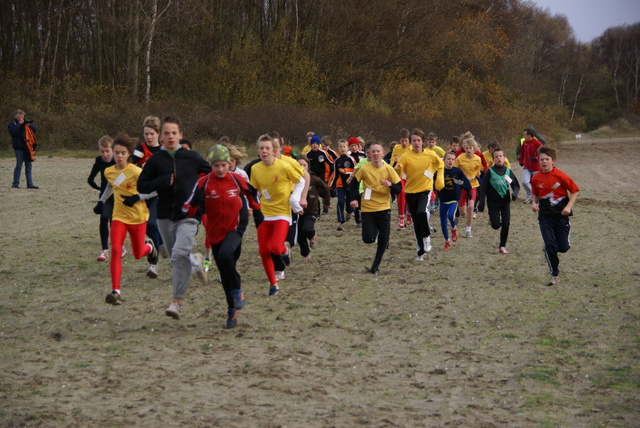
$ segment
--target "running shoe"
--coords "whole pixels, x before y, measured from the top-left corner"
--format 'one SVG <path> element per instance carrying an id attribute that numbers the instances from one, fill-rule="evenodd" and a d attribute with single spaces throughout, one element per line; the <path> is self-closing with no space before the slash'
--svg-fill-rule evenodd
<path id="1" fill-rule="evenodd" d="M 337 231 L 343 231 L 343 227 L 342 223 L 338 223 L 337 227 L 336 228 Z"/>
<path id="2" fill-rule="evenodd" d="M 106 296 L 106 303 L 116 306 L 117 305 L 121 305 L 122 303 L 120 293 L 114 290 L 114 291 Z"/>
<path id="3" fill-rule="evenodd" d="M 408 226 L 412 224 L 412 218 L 410 214 L 408 214 L 406 218 L 406 225 Z"/>
<path id="4" fill-rule="evenodd" d="M 153 264 L 149 264 L 148 269 L 146 274 L 149 278 L 154 279 L 158 277 L 158 270 L 157 265 Z"/>
<path id="5" fill-rule="evenodd" d="M 406 225 L 405 221 L 404 216 L 400 216 L 398 223 L 398 228 L 403 229 L 407 226 Z"/>
<path id="6" fill-rule="evenodd" d="M 429 252 L 432 250 L 432 246 L 430 237 L 427 237 L 423 239 L 423 243 L 425 252 Z"/>
<path id="7" fill-rule="evenodd" d="M 309 244 L 310 248 L 313 249 L 317 243 L 318 241 L 318 237 L 317 232 L 311 240 Z"/>
<path id="8" fill-rule="evenodd" d="M 269 291 L 269 296 L 273 296 L 279 293 L 279 287 L 276 285 L 271 285 Z"/>
<path id="9" fill-rule="evenodd" d="M 499 253 L 502 254 L 509 254 L 509 251 L 504 247 L 500 247 L 499 249 Z"/>
<path id="10" fill-rule="evenodd" d="M 449 251 L 451 247 L 451 243 L 448 241 L 447 240 L 444 244 L 443 251 Z"/>
<path id="11" fill-rule="evenodd" d="M 552 286 L 558 284 L 560 281 L 558 276 L 556 275 L 551 275 L 549 281 L 548 280 L 547 286 Z"/>
<path id="12" fill-rule="evenodd" d="M 128 250 L 127 252 L 126 248 L 123 247 L 121 255 L 121 258 L 123 258 L 128 254 Z"/>
<path id="13" fill-rule="evenodd" d="M 207 285 L 207 278 L 208 276 L 206 271 L 204 271 L 203 264 L 204 258 L 203 254 L 199 253 L 195 253 L 195 255 L 198 259 L 199 263 L 198 264 L 198 269 L 196 273 L 196 275 L 198 278 L 202 285 Z"/>
<path id="14" fill-rule="evenodd" d="M 107 261 L 109 257 L 109 250 L 105 248 L 97 258 L 97 261 Z"/>
<path id="15" fill-rule="evenodd" d="M 473 236 L 471 230 L 467 230 L 465 233 L 465 237 L 468 238 L 472 238 Z"/>
<path id="16" fill-rule="evenodd" d="M 203 262 L 203 268 L 205 272 L 208 272 L 210 269 L 212 264 L 210 259 L 209 258 L 205 258 Z"/>
<path id="17" fill-rule="evenodd" d="M 158 253 L 152 240 L 147 236 L 146 238 L 145 236 L 145 244 L 147 244 L 151 246 L 151 250 L 148 254 L 147 257 L 147 261 L 151 264 L 157 259 Z"/>
<path id="18" fill-rule="evenodd" d="M 452 236 L 452 241 L 455 242 L 458 240 L 458 232 L 457 228 L 455 228 L 451 230 Z"/>
<path id="19" fill-rule="evenodd" d="M 228 309 L 228 314 L 227 318 L 226 327 L 228 329 L 234 328 L 237 324 L 237 319 L 238 311 L 235 309 Z"/>
<path id="20" fill-rule="evenodd" d="M 275 271 L 275 277 L 276 281 L 284 280 L 285 278 L 285 272 L 283 271 Z"/>
<path id="21" fill-rule="evenodd" d="M 419 255 L 414 259 L 417 261 L 424 261 L 425 259 L 424 260 L 424 255 Z"/>
<path id="22" fill-rule="evenodd" d="M 282 255 L 282 259 L 286 267 L 290 265 L 292 260 L 291 255 L 291 246 L 289 242 L 287 240 L 285 243 L 286 251 L 284 255 Z"/>
<path id="23" fill-rule="evenodd" d="M 165 311 L 165 315 L 174 318 L 172 319 L 180 320 L 181 306 L 180 304 L 176 302 L 172 302 Z"/>
<path id="24" fill-rule="evenodd" d="M 235 289 L 231 291 L 231 292 L 234 302 L 235 309 L 239 310 L 243 308 L 245 305 L 245 298 L 242 289 Z"/>

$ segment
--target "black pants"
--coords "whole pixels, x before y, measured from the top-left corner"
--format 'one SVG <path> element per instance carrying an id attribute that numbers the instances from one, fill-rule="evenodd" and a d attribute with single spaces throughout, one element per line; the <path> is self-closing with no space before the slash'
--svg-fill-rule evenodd
<path id="1" fill-rule="evenodd" d="M 374 272 L 378 270 L 382 257 L 388 246 L 390 235 L 390 227 L 391 219 L 390 210 L 383 210 L 385 211 L 367 212 L 361 212 L 362 224 L 362 239 L 364 243 L 369 244 L 373 243 L 377 240 L 377 248 L 375 258 L 370 270 Z"/>
<path id="2" fill-rule="evenodd" d="M 545 216 L 539 215 L 538 220 L 544 244 L 543 250 L 549 266 L 550 273 L 555 276 L 559 274 L 559 262 L 558 253 L 566 253 L 570 248 L 570 232 L 571 226 L 568 216 Z"/>
<path id="3" fill-rule="evenodd" d="M 317 216 L 312 214 L 306 214 L 299 217 L 298 222 L 298 243 L 300 247 L 300 252 L 301 256 L 306 257 L 310 254 L 310 250 L 309 243 L 312 240 L 316 233 L 315 228 L 315 223 L 317 219 Z"/>
<path id="4" fill-rule="evenodd" d="M 418 247 L 418 256 L 425 254 L 424 243 L 424 238 L 430 237 L 430 231 L 428 213 L 428 205 L 431 191 L 424 191 L 426 192 L 414 193 L 405 193 L 406 203 L 413 220 L 414 231 Z"/>
<path id="5" fill-rule="evenodd" d="M 102 250 L 109 249 L 109 227 L 111 223 L 111 219 L 113 210 L 113 205 L 114 199 L 111 195 L 103 205 L 103 209 L 100 217 L 100 221 L 99 226 Z"/>
<path id="6" fill-rule="evenodd" d="M 499 247 L 504 247 L 506 245 L 509 232 L 510 220 L 510 203 L 496 205 L 488 204 L 488 211 L 491 227 L 495 230 L 500 229 L 500 242 Z"/>
<path id="7" fill-rule="evenodd" d="M 225 237 L 223 241 L 219 244 L 211 244 L 212 253 L 219 271 L 228 306 L 232 310 L 235 306 L 231 291 L 237 289 L 241 289 L 241 278 L 236 268 L 236 263 L 241 254 L 242 235 L 236 231 L 231 231 Z"/>

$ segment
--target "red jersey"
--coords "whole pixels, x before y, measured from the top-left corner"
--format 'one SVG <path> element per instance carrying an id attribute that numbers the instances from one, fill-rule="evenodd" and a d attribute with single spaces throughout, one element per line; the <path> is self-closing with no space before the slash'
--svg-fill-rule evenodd
<path id="1" fill-rule="evenodd" d="M 197 209 L 198 205 L 203 206 L 207 216 L 206 233 L 210 244 L 220 244 L 228 233 L 232 231 L 237 231 L 243 234 L 248 223 L 248 207 L 255 210 L 260 209 L 260 205 L 257 200 L 257 191 L 247 183 L 243 177 L 230 171 L 223 178 L 219 178 L 212 172 L 199 179 L 193 194 L 183 209 L 190 211 Z"/>
<path id="2" fill-rule="evenodd" d="M 538 197 L 540 214 L 554 216 L 561 215 L 562 211 L 569 201 L 568 197 L 569 193 L 576 193 L 580 190 L 574 181 L 565 173 L 554 167 L 550 172 L 546 173 L 541 171 L 531 177 L 532 194 Z"/>
<path id="3" fill-rule="evenodd" d="M 542 148 L 542 143 L 534 137 L 529 141 L 524 141 L 521 148 L 519 158 L 519 163 L 524 166 L 527 170 L 532 171 L 540 171 L 540 165 L 538 161 L 538 156 L 537 152 L 540 146 Z"/>

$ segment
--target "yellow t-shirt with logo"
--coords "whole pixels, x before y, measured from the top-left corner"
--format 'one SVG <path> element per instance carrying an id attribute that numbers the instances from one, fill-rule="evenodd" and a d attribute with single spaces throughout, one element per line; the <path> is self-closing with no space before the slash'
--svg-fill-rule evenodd
<path id="1" fill-rule="evenodd" d="M 466 153 L 462 153 L 461 155 L 457 157 L 454 163 L 454 167 L 459 167 L 463 172 L 471 184 L 472 188 L 479 187 L 479 183 L 477 179 L 478 175 L 482 168 L 482 162 L 479 156 L 474 154 L 472 159 L 467 158 Z"/>
<path id="2" fill-rule="evenodd" d="M 275 158 L 272 165 L 266 165 L 261 161 L 252 166 L 250 181 L 251 185 L 257 189 L 260 195 L 261 211 L 265 217 L 273 217 L 287 219 L 291 219 L 291 207 L 289 203 L 289 199 L 294 185 L 299 182 L 302 176 L 297 169 L 293 168 L 291 164 L 285 160 Z"/>
<path id="3" fill-rule="evenodd" d="M 142 169 L 134 164 L 129 163 L 125 168 L 118 170 L 115 165 L 105 169 L 104 174 L 105 178 L 110 184 L 113 190 L 114 198 L 114 204 L 112 216 L 112 220 L 116 220 L 126 224 L 134 225 L 144 223 L 149 219 L 149 212 L 145 201 L 138 201 L 131 207 L 124 206 L 123 197 L 130 196 L 138 194 L 136 185 Z"/>
<path id="4" fill-rule="evenodd" d="M 364 165 L 356 170 L 354 177 L 363 185 L 363 191 L 361 197 L 361 212 L 372 212 L 390 210 L 390 188 L 382 184 L 382 180 L 387 180 L 394 184 L 400 182 L 400 178 L 394 169 L 390 165 L 383 162 L 380 167 L 376 167 L 371 163 Z"/>
<path id="5" fill-rule="evenodd" d="M 433 178 L 437 170 L 438 173 L 436 187 L 438 190 L 444 187 L 444 163 L 433 150 L 425 150 L 420 153 L 416 153 L 412 151 L 404 154 L 398 162 L 397 166 L 406 177 L 406 181 L 404 189 L 405 193 L 418 193 L 433 190 L 434 185 Z"/>

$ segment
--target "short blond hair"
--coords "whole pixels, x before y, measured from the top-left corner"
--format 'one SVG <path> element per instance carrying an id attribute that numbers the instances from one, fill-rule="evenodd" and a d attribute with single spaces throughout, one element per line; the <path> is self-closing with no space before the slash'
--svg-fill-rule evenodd
<path id="1" fill-rule="evenodd" d="M 112 148 L 113 144 L 113 138 L 107 135 L 101 137 L 98 141 L 98 147 L 101 148 Z"/>

